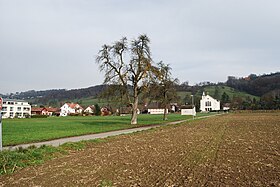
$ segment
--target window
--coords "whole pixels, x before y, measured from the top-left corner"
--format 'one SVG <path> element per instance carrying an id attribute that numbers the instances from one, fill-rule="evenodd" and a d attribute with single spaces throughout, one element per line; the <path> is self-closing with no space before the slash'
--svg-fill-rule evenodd
<path id="1" fill-rule="evenodd" d="M 3 104 L 6 104 L 6 102 L 3 102 Z"/>
<path id="2" fill-rule="evenodd" d="M 16 115 L 16 117 L 22 117 L 22 113 L 17 112 Z"/>
<path id="3" fill-rule="evenodd" d="M 211 106 L 211 101 L 206 101 L 205 104 L 205 106 Z"/>
<path id="4" fill-rule="evenodd" d="M 7 107 L 2 107 L 2 111 L 7 111 Z"/>
<path id="5" fill-rule="evenodd" d="M 10 117 L 13 117 L 14 113 L 12 112 L 10 112 Z"/>
<path id="6" fill-rule="evenodd" d="M 17 107 L 17 111 L 21 111 L 21 107 Z"/>
<path id="7" fill-rule="evenodd" d="M 31 109 L 27 107 L 24 107 L 23 110 L 25 111 L 29 111 Z"/>
<path id="8" fill-rule="evenodd" d="M 13 111 L 13 107 L 10 107 L 10 111 Z"/>

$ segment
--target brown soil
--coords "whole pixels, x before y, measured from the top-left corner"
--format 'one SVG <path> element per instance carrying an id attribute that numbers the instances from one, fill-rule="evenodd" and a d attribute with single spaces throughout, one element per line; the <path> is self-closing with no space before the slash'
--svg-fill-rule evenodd
<path id="1" fill-rule="evenodd" d="M 66 156 L 49 161 L 42 165 L 23 169 L 13 174 L 0 177 L 0 185 L 15 186 L 146 186 L 251 186 L 280 186 L 280 113 L 266 113 L 248 114 L 244 113 L 220 116 L 188 123 L 160 128 L 153 130 L 110 138 L 104 143 L 89 143 L 85 150 L 72 152 Z"/>

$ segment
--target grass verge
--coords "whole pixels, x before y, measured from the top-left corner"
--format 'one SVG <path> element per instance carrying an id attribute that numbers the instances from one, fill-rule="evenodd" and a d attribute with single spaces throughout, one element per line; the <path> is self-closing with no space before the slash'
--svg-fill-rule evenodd
<path id="1" fill-rule="evenodd" d="M 76 117 L 58 117 L 26 119 L 3 119 L 3 145 L 8 146 L 28 143 L 45 141 L 50 140 L 67 137 L 77 136 L 81 135 L 99 133 L 118 130 L 131 128 L 155 124 L 162 124 L 167 122 L 178 121 L 192 118 L 189 116 L 182 116 L 178 114 L 170 114 L 167 121 L 162 121 L 162 115 L 139 115 L 138 120 L 138 125 L 130 125 L 130 116 L 98 116 Z M 208 114 L 198 114 L 199 116 L 204 115 L 210 115 Z"/>

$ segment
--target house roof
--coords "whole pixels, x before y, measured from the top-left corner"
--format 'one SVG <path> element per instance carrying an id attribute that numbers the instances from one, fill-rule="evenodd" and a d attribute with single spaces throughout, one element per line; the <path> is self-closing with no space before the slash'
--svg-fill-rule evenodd
<path id="1" fill-rule="evenodd" d="M 44 110 L 46 108 L 33 108 L 32 106 L 31 111 L 32 112 L 40 112 Z"/>
<path id="2" fill-rule="evenodd" d="M 220 101 L 207 94 L 205 97 L 206 99 L 207 97 L 217 101 L 218 102 Z"/>
<path id="3" fill-rule="evenodd" d="M 49 112 L 57 112 L 61 109 L 57 108 L 54 108 L 50 107 L 45 109 Z"/>
<path id="4" fill-rule="evenodd" d="M 231 105 L 231 103 L 224 103 L 223 106 L 226 107 L 230 107 Z"/>
<path id="5" fill-rule="evenodd" d="M 165 106 L 161 103 L 157 102 L 154 102 L 150 103 L 147 107 L 147 109 L 163 109 L 164 107 Z M 170 108 L 170 104 L 169 105 L 168 103 L 167 108 Z"/>
<path id="6" fill-rule="evenodd" d="M 80 108 L 82 108 L 79 104 L 75 103 L 67 103 L 68 106 L 73 109 Z"/>
<path id="7" fill-rule="evenodd" d="M 181 109 L 193 109 L 193 105 L 183 105 L 182 104 Z"/>
<path id="8" fill-rule="evenodd" d="M 93 105 L 89 106 L 85 109 L 89 108 L 93 110 L 95 110 L 95 106 Z"/>

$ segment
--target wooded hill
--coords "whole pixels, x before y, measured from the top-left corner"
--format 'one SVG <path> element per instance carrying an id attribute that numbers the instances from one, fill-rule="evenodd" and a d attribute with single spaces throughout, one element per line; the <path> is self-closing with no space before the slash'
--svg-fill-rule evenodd
<path id="1" fill-rule="evenodd" d="M 188 85 L 186 82 L 176 86 L 177 93 L 179 97 L 175 102 L 181 104 L 190 103 L 191 99 L 190 95 L 195 95 L 195 103 L 198 103 L 203 91 L 216 98 L 224 103 L 226 102 L 233 103 L 237 103 L 236 105 L 248 105 L 250 102 L 250 106 L 255 102 L 254 106 L 259 104 L 258 108 L 269 108 L 272 104 L 277 108 L 279 104 L 280 92 L 280 72 L 268 74 L 258 76 L 253 74 L 252 74 L 247 77 L 237 78 L 230 75 L 225 83 L 218 83 L 202 82 L 193 86 Z M 33 104 L 59 107 L 65 102 L 77 102 L 84 106 L 97 103 L 109 103 L 109 101 L 99 100 L 98 97 L 107 87 L 107 85 L 99 85 L 87 88 L 67 90 L 65 89 L 61 89 L 41 91 L 36 91 L 34 90 L 7 95 L 3 95 L 4 98 L 19 99 L 26 100 Z M 242 106 L 241 110 L 247 107 Z"/>

